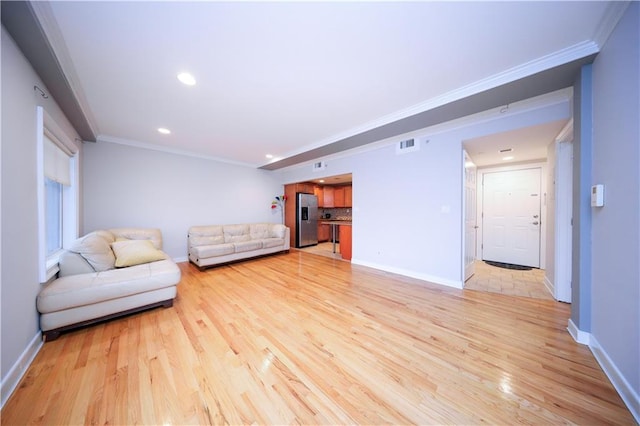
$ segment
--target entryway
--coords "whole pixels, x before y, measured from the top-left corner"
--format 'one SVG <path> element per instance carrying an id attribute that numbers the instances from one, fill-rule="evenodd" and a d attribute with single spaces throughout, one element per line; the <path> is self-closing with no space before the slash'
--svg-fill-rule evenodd
<path id="1" fill-rule="evenodd" d="M 483 261 L 475 261 L 475 273 L 465 284 L 465 290 L 472 290 L 503 294 L 513 296 L 527 297 L 546 300 L 554 300 L 551 294 L 544 285 L 544 270 L 534 268 L 528 271 L 505 269 L 489 265 Z"/>
<path id="2" fill-rule="evenodd" d="M 560 120 L 555 122 L 483 136 L 462 141 L 465 155 L 463 210 L 463 233 L 462 274 L 466 288 L 520 295 L 536 294 L 537 290 L 508 291 L 512 286 L 500 284 L 490 271 L 504 275 L 523 274 L 509 270 L 499 271 L 484 264 L 482 259 L 535 267 L 541 278 L 533 280 L 537 289 L 544 289 L 557 301 L 571 302 L 571 221 L 572 183 L 571 162 L 572 120 Z M 472 176 L 477 165 L 477 210 L 474 223 Z M 474 249 L 471 242 L 475 239 L 477 243 Z M 519 164 L 508 164 L 517 159 Z M 535 274 L 527 273 L 527 277 Z"/>

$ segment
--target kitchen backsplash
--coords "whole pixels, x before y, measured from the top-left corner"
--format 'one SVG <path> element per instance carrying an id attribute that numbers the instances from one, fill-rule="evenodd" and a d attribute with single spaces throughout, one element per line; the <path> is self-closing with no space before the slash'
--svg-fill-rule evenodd
<path id="1" fill-rule="evenodd" d="M 318 208 L 319 215 L 319 219 L 326 219 L 326 214 L 331 214 L 330 219 L 335 220 L 352 220 L 352 208 Z"/>

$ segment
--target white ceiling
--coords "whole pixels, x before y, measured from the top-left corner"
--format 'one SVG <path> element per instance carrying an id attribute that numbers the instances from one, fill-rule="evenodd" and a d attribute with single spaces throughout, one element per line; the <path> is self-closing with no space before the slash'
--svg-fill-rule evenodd
<path id="1" fill-rule="evenodd" d="M 510 131 L 485 136 L 467 140 L 463 142 L 463 146 L 477 167 L 501 165 L 508 165 L 514 163 L 527 162 L 535 160 L 544 160 L 547 156 L 547 146 L 554 141 L 569 120 L 563 119 L 532 126 L 525 127 Z M 500 152 L 511 149 L 509 152 Z"/>
<path id="2" fill-rule="evenodd" d="M 75 2 L 49 2 L 48 36 L 99 140 L 147 145 L 256 166 L 267 164 L 266 153 L 281 159 L 312 149 L 438 105 L 439 100 L 484 81 L 483 87 L 508 70 L 565 55 L 567 60 L 576 59 L 568 53 L 587 43 L 595 43 L 607 14 L 607 2 L 415 2 L 110 2 L 79 1 Z M 177 81 L 176 73 L 187 70 L 195 76 L 198 85 L 189 88 Z M 157 133 L 157 127 L 167 127 L 173 132 L 167 136 Z"/>

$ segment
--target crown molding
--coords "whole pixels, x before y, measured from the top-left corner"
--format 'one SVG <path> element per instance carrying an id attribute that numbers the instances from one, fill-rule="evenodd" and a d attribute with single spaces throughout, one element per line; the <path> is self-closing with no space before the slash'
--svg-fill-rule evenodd
<path id="1" fill-rule="evenodd" d="M 85 118 L 93 134 L 98 134 L 98 129 L 95 118 L 90 107 L 83 90 L 65 41 L 54 15 L 49 2 L 39 1 L 31 2 L 32 10 L 41 27 L 51 49 L 58 62 L 72 94 L 75 98 L 81 111 Z"/>
<path id="2" fill-rule="evenodd" d="M 466 127 L 479 125 L 497 120 L 511 118 L 553 107 L 560 104 L 570 102 L 573 97 L 573 87 L 566 88 L 513 103 L 506 106 L 501 106 L 469 115 L 390 137 L 357 147 L 285 167 L 278 169 L 284 171 L 289 171 L 307 167 L 317 161 L 328 161 L 335 160 L 382 148 L 394 144 L 403 139 L 414 138 L 424 140 L 437 135 L 462 129 Z M 571 118 L 561 132 L 572 131 L 573 118 Z"/>
<path id="3" fill-rule="evenodd" d="M 206 160 L 253 168 L 257 168 L 257 164 L 235 161 L 219 157 L 203 155 L 192 151 L 176 149 L 151 143 L 114 137 L 107 135 L 98 135 L 97 142 L 109 143 L 122 145 L 149 150 L 190 157 Z"/>
<path id="4" fill-rule="evenodd" d="M 279 156 L 280 160 L 270 162 L 261 166 L 261 168 L 270 169 L 276 168 L 279 161 L 286 163 L 289 158 L 365 133 L 417 115 L 491 90 L 569 63 L 597 54 L 599 50 L 598 45 L 592 41 L 583 41 L 567 48 L 552 53 L 504 71 L 476 82 L 448 92 L 407 108 L 379 118 L 359 126 L 324 139 Z"/>
<path id="5" fill-rule="evenodd" d="M 574 132 L 573 127 L 574 121 L 573 116 L 566 124 L 557 136 L 556 138 L 556 142 L 562 143 L 563 142 L 569 142 L 573 141 L 573 139 Z"/>
<path id="6" fill-rule="evenodd" d="M 76 132 L 86 141 L 95 141 L 96 134 L 72 89 L 69 81 L 46 33 L 41 20 L 36 14 L 34 7 L 42 6 L 41 2 L 25 1 L 0 1 L 2 24 L 16 44 L 52 97 L 52 101 L 58 105 Z"/>
<path id="7" fill-rule="evenodd" d="M 603 17 L 596 29 L 593 38 L 594 41 L 600 49 L 602 48 L 615 28 L 617 24 L 624 14 L 631 2 L 626 0 L 624 1 L 613 1 L 608 4 Z"/>

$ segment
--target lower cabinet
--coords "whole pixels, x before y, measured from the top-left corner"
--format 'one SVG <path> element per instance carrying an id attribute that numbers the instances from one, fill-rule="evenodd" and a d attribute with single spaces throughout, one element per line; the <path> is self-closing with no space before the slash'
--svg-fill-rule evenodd
<path id="1" fill-rule="evenodd" d="M 322 224 L 318 224 L 318 242 L 325 242 L 330 240 L 330 225 Z"/>
<path id="2" fill-rule="evenodd" d="M 339 227 L 340 251 L 342 258 L 346 260 L 351 260 L 352 256 L 352 226 L 347 225 L 343 225 Z"/>

